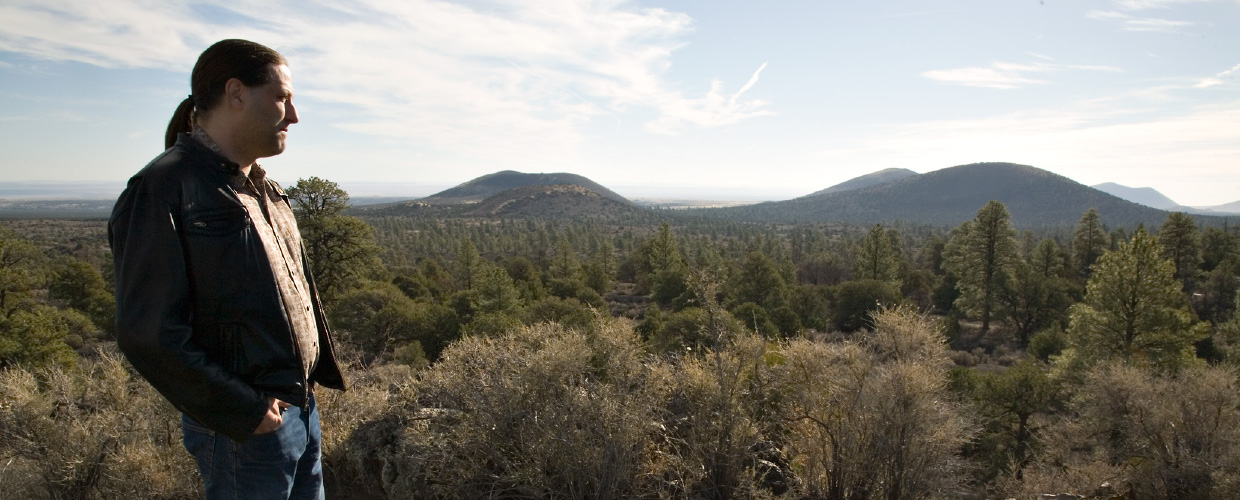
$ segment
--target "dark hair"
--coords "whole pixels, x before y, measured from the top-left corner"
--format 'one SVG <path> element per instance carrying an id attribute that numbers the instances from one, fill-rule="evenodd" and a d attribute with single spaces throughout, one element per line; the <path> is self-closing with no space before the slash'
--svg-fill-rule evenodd
<path id="1" fill-rule="evenodd" d="M 269 65 L 282 65 L 287 63 L 283 56 L 274 50 L 258 43 L 237 39 L 226 39 L 213 44 L 200 55 L 191 73 L 191 84 L 192 94 L 181 102 L 169 123 L 165 136 L 165 149 L 175 144 L 177 133 L 191 133 L 195 116 L 206 116 L 223 95 L 227 81 L 235 77 L 247 86 L 263 85 L 273 80 Z"/>

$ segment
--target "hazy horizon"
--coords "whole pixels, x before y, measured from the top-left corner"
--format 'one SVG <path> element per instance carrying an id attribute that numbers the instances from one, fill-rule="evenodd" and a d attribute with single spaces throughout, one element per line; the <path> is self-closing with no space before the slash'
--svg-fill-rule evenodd
<path id="1" fill-rule="evenodd" d="M 125 181 L 67 181 L 35 180 L 31 181 L 0 181 L 0 200 L 32 200 L 77 199 L 87 200 L 112 199 L 118 196 L 125 185 Z M 751 190 L 739 187 L 733 188 L 702 188 L 652 185 L 630 186 L 605 186 L 628 199 L 663 199 L 717 201 L 773 201 L 798 197 L 809 193 L 796 193 L 768 190 Z M 396 197 L 423 198 L 461 184 L 432 184 L 401 182 L 361 181 L 343 181 L 336 183 L 353 198 L 384 197 Z M 285 186 L 293 184 L 296 180 L 277 179 Z"/>
<path id="2" fill-rule="evenodd" d="M 833 186 L 812 187 L 807 190 L 797 189 L 754 189 L 741 186 L 725 187 L 644 184 L 640 185 L 605 185 L 603 186 L 630 200 L 657 201 L 700 201 L 745 202 L 782 201 L 807 195 Z M 72 199 L 93 200 L 116 198 L 124 187 L 126 181 L 56 181 L 52 180 L 10 181 L 0 180 L 0 200 L 10 201 Z M 472 180 L 468 179 L 452 184 L 370 181 L 341 181 L 326 179 L 335 182 L 353 198 L 423 198 Z M 1154 190 L 1165 196 L 1156 186 L 1129 186 L 1121 182 L 1107 181 L 1125 188 Z M 1179 205 L 1195 208 L 1207 208 L 1240 203 L 1236 200 L 1215 205 Z M 273 172 L 273 178 L 287 186 L 295 183 L 296 179 L 280 179 L 277 172 Z M 548 172 L 523 172 L 528 173 L 552 173 Z"/>

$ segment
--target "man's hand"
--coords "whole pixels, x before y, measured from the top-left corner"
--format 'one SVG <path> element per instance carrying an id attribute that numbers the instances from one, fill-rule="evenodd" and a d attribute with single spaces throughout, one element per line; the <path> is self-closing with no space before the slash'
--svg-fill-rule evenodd
<path id="1" fill-rule="evenodd" d="M 253 433 L 256 435 L 272 432 L 280 428 L 283 422 L 282 414 L 284 409 L 292 406 L 291 404 L 271 397 L 267 397 L 268 407 L 263 419 Z"/>

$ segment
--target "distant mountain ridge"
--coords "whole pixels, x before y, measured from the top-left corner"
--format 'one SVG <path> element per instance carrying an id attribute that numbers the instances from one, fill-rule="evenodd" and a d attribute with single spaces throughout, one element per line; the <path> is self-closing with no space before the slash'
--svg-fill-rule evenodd
<path id="1" fill-rule="evenodd" d="M 1113 182 L 1109 182 L 1092 186 L 1094 188 L 1132 202 L 1168 211 L 1179 212 L 1201 215 L 1227 216 L 1240 214 L 1240 201 L 1214 206 L 1200 206 L 1196 207 L 1182 205 L 1172 200 L 1153 188 L 1148 187 L 1136 188 L 1127 187 Z"/>
<path id="2" fill-rule="evenodd" d="M 1109 182 L 1090 186 L 1096 189 L 1132 202 L 1163 210 L 1172 210 L 1181 205 L 1172 200 L 1153 188 L 1149 187 L 1144 187 L 1136 188 L 1125 186 L 1112 182 Z"/>
<path id="3" fill-rule="evenodd" d="M 1208 211 L 1209 210 L 1217 212 L 1236 213 L 1240 213 L 1240 200 L 1218 206 L 1208 207 Z"/>
<path id="4" fill-rule="evenodd" d="M 1089 187 L 1057 174 L 1030 166 L 1008 163 L 976 163 L 952 167 L 856 189 L 748 206 L 703 210 L 703 214 L 752 221 L 775 222 L 839 222 L 863 224 L 905 222 L 919 224 L 955 226 L 974 217 L 977 210 L 991 200 L 1002 201 L 1011 213 L 1013 222 L 1018 228 L 1063 227 L 1075 225 L 1086 210 L 1096 207 L 1105 223 L 1114 226 L 1134 227 L 1139 224 L 1156 227 L 1166 218 L 1168 212 L 1134 203 Z"/>
<path id="5" fill-rule="evenodd" d="M 900 168 L 890 168 L 853 178 L 849 180 L 810 194 L 805 197 L 809 197 L 851 190 L 894 181 L 914 176 L 921 175 L 911 170 Z"/>
<path id="6" fill-rule="evenodd" d="M 511 189 L 529 186 L 552 185 L 574 185 L 583 187 L 604 197 L 625 204 L 632 204 L 629 200 L 601 185 L 583 176 L 569 173 L 541 173 L 535 174 L 506 170 L 482 176 L 419 200 L 429 204 L 453 204 L 476 203 L 490 197 Z"/>
<path id="7" fill-rule="evenodd" d="M 411 200 L 382 204 L 377 204 L 350 208 L 350 214 L 366 217 L 417 217 L 515 219 L 531 218 L 544 219 L 584 219 L 622 221 L 640 223 L 663 218 L 666 214 L 638 206 L 628 201 L 619 201 L 581 185 L 573 184 L 534 184 L 508 189 L 477 202 L 448 204 L 442 201 L 428 204 L 427 199 Z"/>
<path id="8" fill-rule="evenodd" d="M 509 218 L 578 218 L 605 219 L 648 214 L 652 212 L 627 202 L 618 201 L 581 185 L 568 184 L 522 186 L 506 190 L 470 206 L 460 215 L 468 217 Z"/>

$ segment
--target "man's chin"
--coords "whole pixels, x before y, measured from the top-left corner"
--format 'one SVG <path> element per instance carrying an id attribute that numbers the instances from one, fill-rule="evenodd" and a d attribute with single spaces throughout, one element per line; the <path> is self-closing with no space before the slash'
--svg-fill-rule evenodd
<path id="1" fill-rule="evenodd" d="M 284 152 L 286 146 L 283 140 L 279 140 L 276 144 L 271 145 L 262 157 L 270 157 L 278 155 Z"/>

